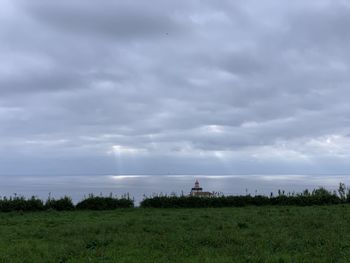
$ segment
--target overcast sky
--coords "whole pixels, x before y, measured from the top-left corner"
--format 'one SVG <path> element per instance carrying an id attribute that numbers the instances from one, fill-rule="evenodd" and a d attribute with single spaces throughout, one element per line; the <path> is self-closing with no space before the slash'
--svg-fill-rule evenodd
<path id="1" fill-rule="evenodd" d="M 154 0 L 148 1 L 22 0 L 2 0 L 0 8 L 0 174 L 174 174 L 248 174 L 252 173 L 273 174 L 347 174 L 350 167 L 350 48 L 350 1 L 321 0 L 307 1 L 246 1 L 198 1 L 192 0 L 174 1 Z"/>

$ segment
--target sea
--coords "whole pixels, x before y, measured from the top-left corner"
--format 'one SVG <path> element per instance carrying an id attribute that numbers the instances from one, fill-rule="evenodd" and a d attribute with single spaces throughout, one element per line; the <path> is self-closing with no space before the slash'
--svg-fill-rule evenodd
<path id="1" fill-rule="evenodd" d="M 70 196 L 75 204 L 90 194 L 101 196 L 107 196 L 111 195 L 119 197 L 128 196 L 134 199 L 136 207 L 146 197 L 157 195 L 188 195 L 196 180 L 198 180 L 204 191 L 214 192 L 226 195 L 264 195 L 277 194 L 279 190 L 283 191 L 287 194 L 298 193 L 306 189 L 311 190 L 322 186 L 331 191 L 337 190 L 341 181 L 350 187 L 350 175 L 299 175 L 295 174 L 273 175 L 257 175 L 253 174 L 241 175 L 173 175 L 169 174 L 163 175 L 112 175 L 58 175 L 54 176 L 14 175 L 8 176 L 4 175 L 0 176 L 0 196 L 21 196 L 28 197 L 35 196 L 45 200 L 50 196 L 52 198 L 59 198 L 65 196 Z"/>

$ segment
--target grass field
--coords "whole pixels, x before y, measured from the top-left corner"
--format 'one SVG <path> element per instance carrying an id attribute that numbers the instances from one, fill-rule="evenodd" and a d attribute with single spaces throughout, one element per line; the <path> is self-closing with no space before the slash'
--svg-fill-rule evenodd
<path id="1" fill-rule="evenodd" d="M 260 207 L 193 209 L 132 209 L 97 212 L 92 211 L 17 213 L 0 213 L 0 262 L 196 262 L 349 262 L 350 254 L 350 205 L 336 205 L 332 206 L 296 207 Z"/>

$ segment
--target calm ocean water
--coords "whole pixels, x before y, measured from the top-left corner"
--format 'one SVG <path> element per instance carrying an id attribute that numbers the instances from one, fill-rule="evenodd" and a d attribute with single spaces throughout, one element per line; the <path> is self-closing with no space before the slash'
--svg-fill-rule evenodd
<path id="1" fill-rule="evenodd" d="M 46 199 L 50 193 L 52 197 L 60 197 L 65 195 L 72 196 L 74 203 L 80 200 L 90 193 L 97 195 L 106 195 L 111 194 L 120 196 L 127 193 L 134 198 L 137 204 L 142 200 L 145 195 L 148 196 L 159 193 L 168 194 L 174 193 L 179 194 L 188 194 L 196 179 L 198 179 L 204 191 L 212 191 L 235 195 L 248 193 L 253 194 L 264 194 L 268 195 L 272 192 L 277 194 L 278 188 L 287 192 L 299 192 L 307 188 L 311 190 L 320 186 L 324 186 L 328 189 L 333 190 L 337 189 L 339 182 L 343 182 L 350 187 L 350 175 L 240 175 L 98 175 L 92 176 L 88 176 L 0 176 L 0 196 L 8 196 L 16 194 L 28 197 L 34 195 L 41 198 Z"/>

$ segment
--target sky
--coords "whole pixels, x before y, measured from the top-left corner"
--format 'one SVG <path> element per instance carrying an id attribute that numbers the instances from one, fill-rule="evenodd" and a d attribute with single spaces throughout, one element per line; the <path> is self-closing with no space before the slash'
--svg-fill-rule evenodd
<path id="1" fill-rule="evenodd" d="M 39 0 L 2 0 L 0 11 L 0 175 L 31 175 L 160 174 L 348 174 L 350 166 L 350 76 L 349 72 L 350 60 L 350 5 L 349 1 L 326 0 L 298 1 L 278 0 L 206 1 L 190 0 L 168 1 L 161 0 L 139 1 L 94 1 L 72 0 L 49 1 Z"/>

